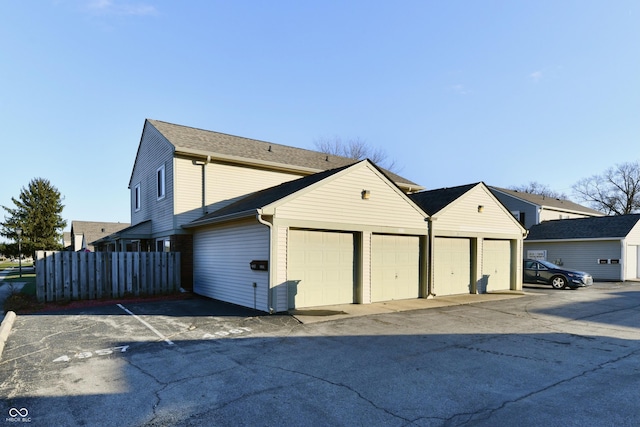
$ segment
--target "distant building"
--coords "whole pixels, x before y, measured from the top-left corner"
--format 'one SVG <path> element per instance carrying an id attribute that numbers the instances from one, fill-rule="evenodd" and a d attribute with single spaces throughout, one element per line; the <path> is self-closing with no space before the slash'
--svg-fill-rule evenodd
<path id="1" fill-rule="evenodd" d="M 74 251 L 94 251 L 94 247 L 91 243 L 106 236 L 119 231 L 130 226 L 129 223 L 100 222 L 78 221 L 72 221 L 71 228 L 69 235 L 69 243 L 65 242 L 65 248 L 69 247 L 69 250 Z"/>

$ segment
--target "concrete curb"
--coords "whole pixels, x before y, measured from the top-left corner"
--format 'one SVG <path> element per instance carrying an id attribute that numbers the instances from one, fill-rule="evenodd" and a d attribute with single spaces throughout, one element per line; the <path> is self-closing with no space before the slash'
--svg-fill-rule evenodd
<path id="1" fill-rule="evenodd" d="M 11 330 L 16 317 L 15 312 L 9 310 L 6 314 L 0 326 L 0 359 L 2 356 L 3 350 L 7 339 Z"/>

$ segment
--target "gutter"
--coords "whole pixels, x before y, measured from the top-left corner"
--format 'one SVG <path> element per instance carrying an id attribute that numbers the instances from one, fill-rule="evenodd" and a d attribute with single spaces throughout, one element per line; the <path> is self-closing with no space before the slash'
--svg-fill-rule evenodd
<path id="1" fill-rule="evenodd" d="M 187 229 L 194 228 L 206 225 L 229 221 L 231 220 L 251 217 L 251 216 L 255 215 L 256 211 L 255 209 L 252 210 L 244 211 L 221 216 L 219 217 L 210 218 L 199 220 L 185 224 L 180 227 Z"/>

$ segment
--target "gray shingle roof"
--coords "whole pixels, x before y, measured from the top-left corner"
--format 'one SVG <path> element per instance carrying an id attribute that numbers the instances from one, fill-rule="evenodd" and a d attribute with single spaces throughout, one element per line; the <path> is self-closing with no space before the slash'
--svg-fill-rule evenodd
<path id="1" fill-rule="evenodd" d="M 71 235 L 84 235 L 84 238 L 88 245 L 91 245 L 94 241 L 126 228 L 131 225 L 128 223 L 101 222 L 82 221 L 72 221 L 71 226 Z M 75 242 L 71 242 L 71 246 L 75 244 Z"/>
<path id="2" fill-rule="evenodd" d="M 430 216 L 435 214 L 467 192 L 479 184 L 478 183 L 477 183 L 454 187 L 437 189 L 410 194 L 409 196 L 411 200 L 424 210 Z"/>
<path id="3" fill-rule="evenodd" d="M 580 205 L 569 200 L 543 196 L 541 195 L 522 192 L 496 187 L 489 187 L 493 191 L 498 191 L 519 199 L 529 202 L 535 205 L 562 210 L 579 212 L 590 215 L 601 216 L 605 215 L 602 212 Z"/>
<path id="4" fill-rule="evenodd" d="M 155 127 L 178 151 L 217 154 L 234 157 L 240 159 L 248 159 L 271 163 L 320 171 L 332 169 L 352 164 L 356 161 L 351 158 L 329 155 L 320 152 L 283 145 L 211 131 L 173 124 L 157 120 L 147 119 L 148 123 Z M 384 171 L 395 183 L 412 186 L 418 190 L 423 187 L 407 179 L 391 172 Z"/>
<path id="5" fill-rule="evenodd" d="M 587 239 L 618 238 L 623 238 L 627 236 L 640 219 L 640 214 L 632 214 L 628 215 L 595 217 L 546 221 L 536 225 L 530 228 L 527 240 Z"/>

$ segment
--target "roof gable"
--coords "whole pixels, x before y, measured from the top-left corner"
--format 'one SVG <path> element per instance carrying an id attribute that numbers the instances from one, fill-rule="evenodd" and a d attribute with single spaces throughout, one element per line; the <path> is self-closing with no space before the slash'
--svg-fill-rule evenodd
<path id="1" fill-rule="evenodd" d="M 480 183 L 475 183 L 454 187 L 437 189 L 410 194 L 409 197 L 429 215 L 434 215 L 439 212 Z"/>
<path id="2" fill-rule="evenodd" d="M 528 236 L 526 240 L 530 241 L 535 240 L 555 240 L 578 239 L 601 239 L 610 238 L 621 239 L 627 236 L 640 220 L 640 214 L 629 214 L 631 215 L 609 216 L 546 221 L 531 227 Z"/>

